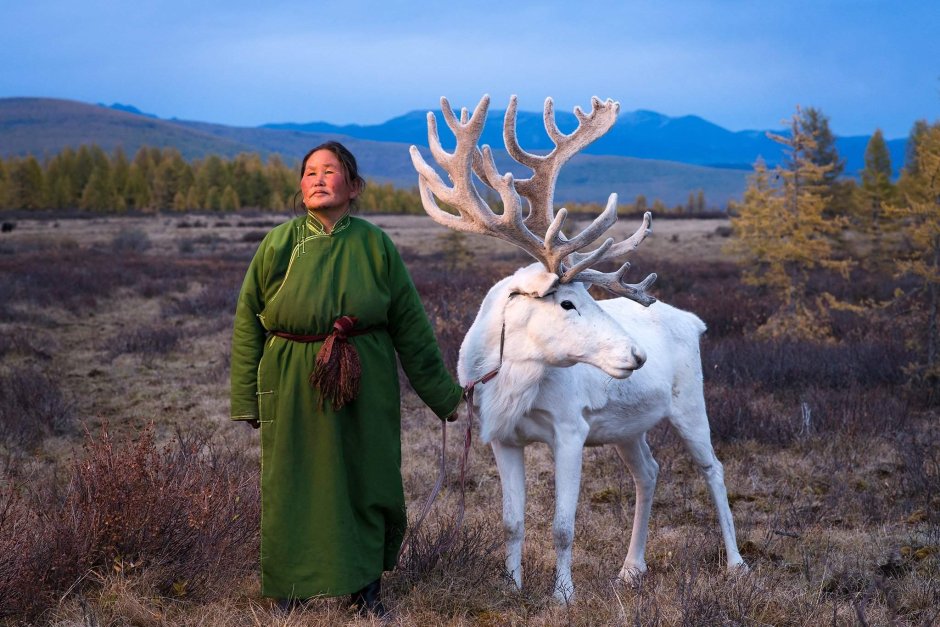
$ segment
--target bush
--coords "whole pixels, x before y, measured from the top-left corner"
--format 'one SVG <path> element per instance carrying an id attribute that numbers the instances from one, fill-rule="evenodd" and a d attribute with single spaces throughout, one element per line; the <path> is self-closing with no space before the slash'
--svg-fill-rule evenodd
<path id="1" fill-rule="evenodd" d="M 154 576 L 158 590 L 166 596 L 196 600 L 227 592 L 227 583 L 254 570 L 257 561 L 260 512 L 256 468 L 240 451 L 219 448 L 208 433 L 179 433 L 172 443 L 162 448 L 156 445 L 152 424 L 136 441 L 115 442 L 105 430 L 97 437 L 87 434 L 83 454 L 72 463 L 68 479 L 63 486 L 51 480 L 17 486 L 11 476 L 3 477 L 0 493 L 0 615 L 30 622 L 68 591 L 79 592 L 112 571 L 133 577 L 145 567 L 149 578 Z"/>
<path id="2" fill-rule="evenodd" d="M 111 247 L 113 251 L 117 253 L 132 252 L 143 252 L 149 249 L 152 245 L 149 237 L 147 233 L 141 229 L 137 228 L 122 228 L 114 237 L 111 242 Z"/>
<path id="3" fill-rule="evenodd" d="M 12 446 L 24 449 L 31 449 L 44 437 L 65 432 L 72 422 L 72 405 L 66 398 L 56 381 L 34 367 L 24 367 L 0 374 L 0 436 L 0 440 Z"/>
<path id="4" fill-rule="evenodd" d="M 163 316 L 184 315 L 213 318 L 226 315 L 234 315 L 240 286 L 236 284 L 225 282 L 212 282 L 205 286 L 202 290 L 192 297 L 183 296 L 175 299 L 162 307 Z"/>
<path id="5" fill-rule="evenodd" d="M 440 615 L 449 617 L 478 614 L 492 607 L 494 598 L 500 597 L 500 588 L 506 583 L 503 547 L 503 533 L 500 525 L 481 521 L 464 521 L 460 528 L 456 528 L 455 521 L 445 517 L 440 517 L 435 520 L 430 519 L 412 536 L 396 570 L 387 578 L 387 594 L 396 598 L 396 605 L 400 605 L 405 597 L 410 597 L 421 606 L 432 607 Z"/>
<path id="6" fill-rule="evenodd" d="M 182 336 L 182 330 L 176 327 L 163 325 L 151 327 L 139 327 L 123 333 L 108 341 L 106 345 L 112 358 L 122 354 L 131 353 L 139 354 L 148 357 L 163 355 L 173 350 L 177 345 Z"/>

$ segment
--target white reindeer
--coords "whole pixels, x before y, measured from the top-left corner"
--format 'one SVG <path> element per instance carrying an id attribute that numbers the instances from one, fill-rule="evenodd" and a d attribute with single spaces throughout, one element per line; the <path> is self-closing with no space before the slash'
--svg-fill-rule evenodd
<path id="1" fill-rule="evenodd" d="M 634 251 L 650 231 L 650 213 L 645 214 L 642 226 L 629 238 L 615 245 L 611 237 L 592 252 L 580 253 L 616 222 L 616 194 L 612 194 L 604 212 L 579 234 L 568 240 L 561 231 L 567 210 L 553 211 L 554 186 L 560 167 L 573 155 L 609 130 L 617 118 L 619 102 L 593 100 L 590 114 L 575 108 L 580 125 L 568 136 L 556 129 L 551 98 L 544 104 L 545 127 L 556 147 L 544 157 L 522 151 L 515 134 L 516 98 L 512 97 L 504 119 L 504 140 L 510 156 L 533 171 L 532 178 L 514 181 L 512 175 L 498 173 L 489 146 L 477 147 L 490 100 L 486 95 L 469 118 L 465 108 L 458 121 L 447 100 L 442 98 L 443 115 L 458 141 L 453 154 L 442 150 L 433 113 L 427 114 L 431 154 L 452 181 L 448 186 L 413 146 L 411 151 L 424 206 L 433 220 L 454 230 L 492 235 L 520 246 L 540 262 L 521 269 L 491 288 L 461 346 L 457 373 L 464 386 L 497 372 L 474 392 L 484 441 L 491 444 L 500 474 L 507 548 L 506 569 L 521 588 L 525 500 L 524 446 L 541 441 L 552 449 L 555 466 L 556 507 L 553 528 L 556 562 L 555 598 L 563 602 L 572 600 L 571 552 L 584 446 L 613 444 L 635 480 L 636 506 L 629 550 L 618 576 L 628 583 L 647 570 L 644 554 L 658 466 L 647 444 L 646 433 L 665 417 L 678 432 L 703 475 L 715 504 L 729 569 L 746 568 L 739 552 L 720 463 L 713 450 L 705 407 L 699 341 L 706 327 L 698 317 L 657 301 L 645 292 L 657 277 L 654 273 L 635 286 L 622 281 L 629 263 L 608 274 L 589 267 Z M 473 185 L 472 173 L 499 194 L 505 208 L 499 215 L 490 210 Z M 623 297 L 597 302 L 588 294 L 585 283 L 597 284 Z M 459 216 L 438 208 L 435 197 L 457 210 Z M 527 215 L 523 216 L 522 197 L 529 203 Z"/>

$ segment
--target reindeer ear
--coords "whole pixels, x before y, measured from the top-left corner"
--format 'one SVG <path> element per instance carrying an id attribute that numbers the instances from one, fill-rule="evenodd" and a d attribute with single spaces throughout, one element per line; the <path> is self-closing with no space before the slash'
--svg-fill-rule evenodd
<path id="1" fill-rule="evenodd" d="M 555 291 L 559 279 L 558 275 L 551 273 L 546 273 L 535 287 L 534 296 L 543 297 L 549 293 Z"/>
<path id="2" fill-rule="evenodd" d="M 543 297 L 556 289 L 559 281 L 559 276 L 552 272 L 547 271 L 541 263 L 534 263 L 517 271 L 511 278 L 509 286 L 510 292 L 519 293 L 534 297 Z"/>

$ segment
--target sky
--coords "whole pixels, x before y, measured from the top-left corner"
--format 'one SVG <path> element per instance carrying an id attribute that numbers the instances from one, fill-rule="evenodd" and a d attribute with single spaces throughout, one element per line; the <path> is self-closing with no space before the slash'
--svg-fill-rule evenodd
<path id="1" fill-rule="evenodd" d="M 339 0 L 330 1 L 184 0 L 121 2 L 109 0 L 0 0 L 0 97 L 55 97 L 91 103 L 123 103 L 160 116 L 249 127 L 274 122 L 378 123 L 413 110 L 437 110 L 442 95 L 455 106 L 473 107 L 484 93 L 491 94 L 494 109 L 503 109 L 511 94 L 518 94 L 522 110 L 539 111 L 549 95 L 558 109 L 589 108 L 591 95 L 620 101 L 622 111 L 645 109 L 672 116 L 695 114 L 730 130 L 780 128 L 799 106 L 820 108 L 837 135 L 868 135 L 879 127 L 888 138 L 906 137 L 916 119 L 940 119 L 940 8 L 935 0 L 649 0 L 645 2 L 630 0 L 472 0 L 460 3 Z"/>

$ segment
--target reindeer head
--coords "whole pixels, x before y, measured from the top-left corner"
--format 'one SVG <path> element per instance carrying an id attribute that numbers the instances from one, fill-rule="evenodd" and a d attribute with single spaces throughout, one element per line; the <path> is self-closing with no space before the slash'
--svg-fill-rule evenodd
<path id="1" fill-rule="evenodd" d="M 608 131 L 616 121 L 620 103 L 593 98 L 591 113 L 574 108 L 580 125 L 569 135 L 562 134 L 555 123 L 552 100 L 547 98 L 544 109 L 545 128 L 556 147 L 544 157 L 526 152 L 518 144 L 515 127 L 517 100 L 513 95 L 505 115 L 503 132 L 506 149 L 515 160 L 533 171 L 531 178 L 515 181 L 511 173 L 501 174 L 497 171 L 491 149 L 485 145 L 480 149 L 477 145 L 484 126 L 490 97 L 484 96 L 470 117 L 464 108 L 458 121 L 446 98 L 441 99 L 443 117 L 458 141 L 453 153 L 445 152 L 440 144 L 435 115 L 428 113 L 429 147 L 436 161 L 449 175 L 453 186 L 447 185 L 433 168 L 426 163 L 415 146 L 411 147 L 412 161 L 419 174 L 419 187 L 424 208 L 433 220 L 451 229 L 494 236 L 517 245 L 543 264 L 547 271 L 556 275 L 560 284 L 576 282 L 597 284 L 614 293 L 648 306 L 656 300 L 646 292 L 657 277 L 652 273 L 639 284 L 627 284 L 622 280 L 630 264 L 626 262 L 615 272 L 605 273 L 594 270 L 590 266 L 621 257 L 635 249 L 650 232 L 651 214 L 646 212 L 641 227 L 630 237 L 616 244 L 611 237 L 591 252 L 580 252 L 616 223 L 617 194 L 611 194 L 605 209 L 584 231 L 569 239 L 561 232 L 568 212 L 562 207 L 556 215 L 553 205 L 554 188 L 560 168 L 576 153 Z M 499 195 L 504 207 L 502 214 L 495 214 L 481 197 L 473 182 L 472 172 Z M 442 210 L 434 198 L 456 208 L 458 215 Z M 528 214 L 523 218 L 522 197 L 528 202 Z"/>
<path id="2" fill-rule="evenodd" d="M 499 174 L 489 146 L 477 147 L 490 99 L 485 95 L 471 116 L 463 108 L 459 121 L 444 97 L 441 101 L 445 121 L 457 139 L 453 154 L 442 150 L 433 113 L 428 113 L 429 145 L 435 160 L 449 176 L 452 185 L 446 184 L 434 169 L 425 162 L 415 146 L 411 147 L 412 161 L 419 174 L 419 187 L 425 211 L 438 223 L 455 230 L 490 235 L 517 245 L 541 263 L 520 270 L 495 286 L 485 300 L 474 326 L 488 327 L 480 346 L 467 348 L 476 342 L 469 332 L 462 347 L 458 370 L 465 383 L 494 366 L 482 367 L 482 362 L 491 360 L 493 338 L 505 337 L 507 355 L 519 362 L 563 367 L 579 363 L 592 364 L 613 377 L 624 378 L 643 364 L 647 356 L 623 328 L 590 297 L 584 284 L 595 284 L 648 307 L 656 300 L 645 291 L 656 279 L 652 273 L 639 284 L 627 284 L 622 279 L 630 264 L 625 262 L 617 271 L 606 273 L 591 269 L 592 265 L 617 258 L 635 249 L 650 231 L 651 214 L 645 214 L 641 227 L 630 237 L 616 244 L 609 238 L 592 251 L 581 253 L 616 222 L 616 194 L 611 194 L 605 209 L 586 229 L 569 239 L 562 231 L 568 210 L 553 211 L 553 194 L 559 170 L 573 155 L 609 130 L 618 114 L 619 103 L 593 99 L 590 114 L 575 108 L 580 125 L 569 135 L 562 134 L 555 124 L 552 100 L 547 98 L 544 113 L 545 128 L 556 147 L 544 157 L 523 151 L 517 142 L 515 125 L 517 100 L 512 97 L 504 119 L 503 135 L 507 150 L 514 159 L 532 170 L 532 177 L 515 181 L 511 173 Z M 472 175 L 498 193 L 503 205 L 502 213 L 494 213 L 478 193 Z M 457 210 L 457 215 L 439 208 L 436 198 Z M 523 197 L 529 208 L 523 218 Z"/>
<path id="3" fill-rule="evenodd" d="M 601 309 L 581 282 L 561 283 L 557 275 L 548 271 L 538 262 L 517 271 L 493 290 L 505 295 L 497 299 L 503 301 L 502 323 L 504 327 L 506 354 L 516 361 L 526 361 L 560 367 L 583 363 L 595 366 L 614 378 L 623 379 L 642 366 L 646 359 L 645 353 L 630 334 Z"/>

